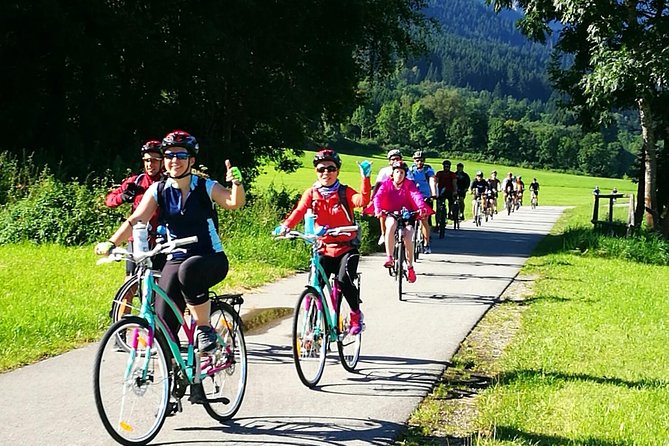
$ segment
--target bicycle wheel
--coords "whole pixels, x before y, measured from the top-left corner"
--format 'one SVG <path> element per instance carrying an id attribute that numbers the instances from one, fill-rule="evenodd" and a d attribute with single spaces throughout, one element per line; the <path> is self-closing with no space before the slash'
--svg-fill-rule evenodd
<path id="1" fill-rule="evenodd" d="M 113 324 L 127 315 L 138 315 L 141 305 L 141 297 L 139 291 L 139 278 L 136 274 L 129 277 L 121 286 L 114 297 L 110 312 L 110 316 Z M 116 343 L 118 347 L 128 352 L 130 349 L 125 340 L 125 333 L 117 333 Z"/>
<path id="2" fill-rule="evenodd" d="M 456 199 L 455 198 L 453 205 L 452 211 L 453 219 L 453 228 L 455 229 L 459 229 L 460 225 L 459 214 L 460 213 L 458 200 Z"/>
<path id="3" fill-rule="evenodd" d="M 512 211 L 513 204 L 513 200 L 511 199 L 507 199 L 506 205 L 507 211 L 507 215 L 511 215 L 510 214 Z"/>
<path id="4" fill-rule="evenodd" d="M 351 309 L 345 297 L 341 294 L 338 299 L 336 316 L 337 324 L 337 345 L 339 357 L 342 365 L 347 371 L 352 372 L 354 371 L 359 359 L 361 347 L 361 343 L 362 331 L 355 335 L 349 334 L 350 320 Z"/>
<path id="5" fill-rule="evenodd" d="M 405 252 L 404 241 L 403 236 L 400 236 L 398 241 L 396 245 L 397 249 L 397 255 L 395 259 L 396 267 L 397 274 L 396 274 L 398 285 L 398 296 L 400 301 L 403 301 L 402 292 L 402 283 L 405 276 L 405 271 L 404 267 L 405 259 Z"/>
<path id="6" fill-rule="evenodd" d="M 447 218 L 447 213 L 446 208 L 445 199 L 438 202 L 438 209 L 439 215 L 437 221 L 438 228 L 439 232 L 439 239 L 443 239 L 445 235 L 446 224 Z"/>
<path id="7" fill-rule="evenodd" d="M 417 261 L 421 252 L 423 244 L 422 239 L 423 241 L 422 231 L 421 227 L 422 223 L 417 220 L 416 225 L 414 232 L 413 239 L 413 249 L 414 261 Z"/>
<path id="8" fill-rule="evenodd" d="M 219 421 L 229 420 L 237 413 L 243 401 L 247 380 L 247 354 L 241 319 L 232 306 L 225 302 L 213 300 L 210 321 L 218 334 L 220 348 L 216 349 L 214 353 L 203 358 L 201 363 L 202 371 L 202 382 L 205 398 L 203 402 L 204 408 L 211 417 Z"/>
<path id="9" fill-rule="evenodd" d="M 95 358 L 94 369 L 94 394 L 97 411 L 107 432 L 118 442 L 125 445 L 145 445 L 157 435 L 163 424 L 167 413 L 170 387 L 169 354 L 160 335 L 154 336 L 146 320 L 135 316 L 129 316 L 112 325 L 102 338 Z M 121 331 L 126 335 L 130 345 L 135 346 L 128 352 L 119 350 L 114 342 Z"/>
<path id="10" fill-rule="evenodd" d="M 323 312 L 320 295 L 314 289 L 309 287 L 302 292 L 295 308 L 292 333 L 293 341 L 293 357 L 298 375 L 303 384 L 308 387 L 314 387 L 320 380 L 324 370 L 326 358 L 327 335 L 325 318 Z"/>

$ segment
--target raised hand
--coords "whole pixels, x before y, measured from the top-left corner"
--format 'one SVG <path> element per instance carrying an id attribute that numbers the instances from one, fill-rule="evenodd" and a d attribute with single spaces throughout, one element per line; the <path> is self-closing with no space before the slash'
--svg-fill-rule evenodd
<path id="1" fill-rule="evenodd" d="M 229 159 L 225 159 L 225 163 L 227 171 L 226 174 L 226 181 L 234 184 L 235 185 L 239 185 L 242 183 L 243 179 L 241 172 L 238 167 L 233 167 Z"/>

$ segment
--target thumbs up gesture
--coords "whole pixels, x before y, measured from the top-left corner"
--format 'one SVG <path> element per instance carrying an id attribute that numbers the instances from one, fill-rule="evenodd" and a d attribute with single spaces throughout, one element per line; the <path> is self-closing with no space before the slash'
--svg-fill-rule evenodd
<path id="1" fill-rule="evenodd" d="M 226 176 L 226 181 L 238 186 L 241 185 L 243 178 L 241 172 L 238 167 L 233 167 L 229 159 L 225 159 L 225 163 L 227 171 Z"/>

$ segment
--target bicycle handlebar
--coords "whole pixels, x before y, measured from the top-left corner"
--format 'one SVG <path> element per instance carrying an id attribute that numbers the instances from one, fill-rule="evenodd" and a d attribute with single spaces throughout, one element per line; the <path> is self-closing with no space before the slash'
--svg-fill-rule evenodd
<path id="1" fill-rule="evenodd" d="M 319 235 L 315 234 L 305 234 L 305 233 L 293 230 L 282 236 L 277 236 L 274 238 L 278 240 L 283 239 L 295 239 L 299 238 L 308 241 L 313 241 L 321 238 L 327 235 L 335 236 L 347 236 L 359 231 L 359 225 L 350 225 L 326 229 L 324 233 Z"/>
<path id="2" fill-rule="evenodd" d="M 98 265 L 120 261 L 125 259 L 129 259 L 139 263 L 158 254 L 165 253 L 169 253 L 182 246 L 193 244 L 198 242 L 198 236 L 185 237 L 187 238 L 178 239 L 164 243 L 159 243 L 152 249 L 146 252 L 135 254 L 124 248 L 114 248 L 109 255 L 100 259 L 95 263 Z"/>

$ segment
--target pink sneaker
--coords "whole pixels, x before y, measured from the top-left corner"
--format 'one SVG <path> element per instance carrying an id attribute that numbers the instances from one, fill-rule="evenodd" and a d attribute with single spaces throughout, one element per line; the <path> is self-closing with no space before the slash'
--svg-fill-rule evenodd
<path id="1" fill-rule="evenodd" d="M 357 311 L 352 311 L 350 314 L 350 319 L 349 334 L 354 336 L 362 331 L 362 325 L 364 318 L 363 313 L 359 310 Z"/>
<path id="2" fill-rule="evenodd" d="M 384 265 L 384 267 L 388 268 L 392 268 L 394 264 L 394 260 L 392 256 L 387 256 Z"/>
<path id="3" fill-rule="evenodd" d="M 409 267 L 407 273 L 407 279 L 409 283 L 414 283 L 416 280 L 416 275 L 413 267 Z"/>

